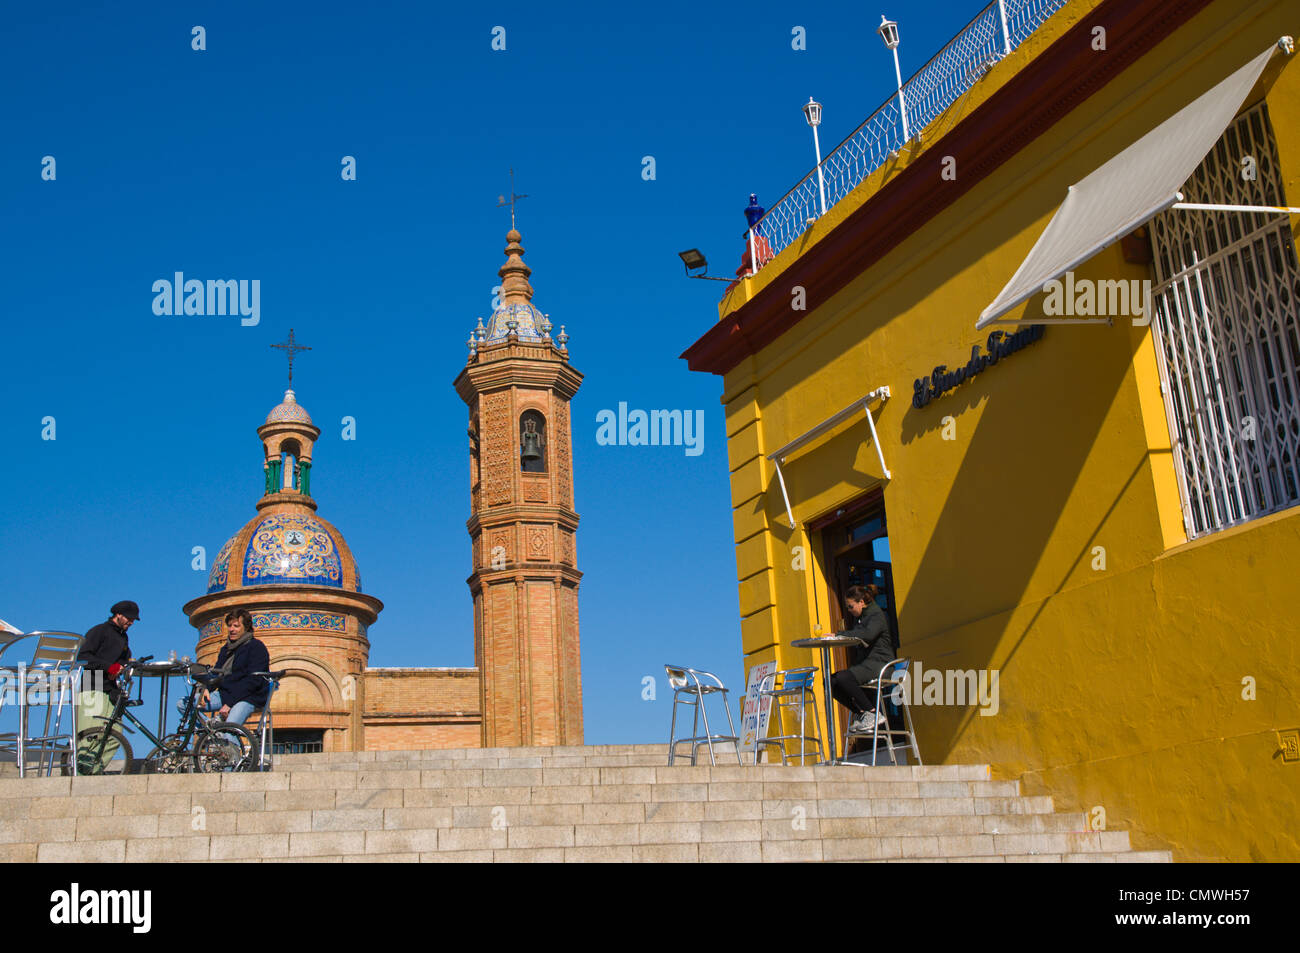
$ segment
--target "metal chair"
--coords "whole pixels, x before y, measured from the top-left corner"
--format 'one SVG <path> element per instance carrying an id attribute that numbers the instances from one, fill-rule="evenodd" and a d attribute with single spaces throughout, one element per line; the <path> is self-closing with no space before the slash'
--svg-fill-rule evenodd
<path id="1" fill-rule="evenodd" d="M 0 630 L 0 661 L 2 661 L 4 656 L 14 645 L 34 636 L 34 634 L 17 633 L 6 630 Z"/>
<path id="2" fill-rule="evenodd" d="M 884 737 L 890 753 L 891 763 L 897 764 L 896 751 L 910 748 L 918 766 L 922 764 L 916 739 L 907 696 L 907 681 L 912 660 L 908 658 L 898 658 L 885 664 L 877 677 L 862 687 L 868 691 L 875 690 L 875 712 L 881 712 L 882 696 L 902 710 L 905 729 L 895 729 L 887 725 L 883 728 L 878 722 L 872 730 L 854 731 L 851 726 L 846 730 L 843 749 L 847 756 L 850 737 L 872 737 L 872 766 L 876 765 L 879 739 Z M 906 738 L 906 743 L 894 744 L 894 738 Z"/>
<path id="3" fill-rule="evenodd" d="M 0 664 L 0 712 L 7 705 L 16 705 L 18 700 L 19 668 L 14 665 Z M 32 637 L 26 634 L 0 628 L 0 663 L 2 663 L 4 655 L 17 644 Z M 18 735 L 14 732 L 0 732 L 0 751 L 16 755 L 15 741 Z"/>
<path id="4" fill-rule="evenodd" d="M 38 748 L 37 770 L 51 774 L 61 744 L 74 749 L 77 735 L 76 702 L 81 670 L 75 663 L 82 639 L 79 634 L 64 632 L 32 632 L 10 642 L 3 649 L 11 649 L 20 641 L 36 638 L 31 664 L 0 666 L 5 690 L 0 693 L 0 709 L 7 703 L 17 703 L 18 730 L 0 735 L 0 749 L 13 752 L 20 777 L 26 777 L 28 748 Z M 44 720 L 38 734 L 31 734 L 32 708 L 44 709 Z M 72 726 L 66 732 L 63 728 L 65 716 Z M 11 688 L 16 698 L 9 702 Z"/>
<path id="5" fill-rule="evenodd" d="M 665 667 L 669 682 L 674 690 L 672 722 L 670 729 L 669 766 L 674 763 L 677 744 L 691 743 L 691 764 L 696 765 L 698 746 L 705 745 L 709 748 L 711 764 L 716 764 L 714 744 L 731 742 L 735 747 L 738 764 L 743 764 L 727 697 L 728 691 L 718 677 L 711 673 L 682 666 L 667 664 Z M 704 701 L 708 694 L 721 693 L 731 735 L 712 734 Z M 692 737 L 677 739 L 675 735 L 676 712 L 679 704 L 694 706 L 695 710 L 692 732 Z M 698 735 L 701 713 L 704 721 L 704 735 Z"/>
<path id="6" fill-rule="evenodd" d="M 265 703 L 259 710 L 258 720 L 251 733 L 257 741 L 258 753 L 254 770 L 261 771 L 271 770 L 273 756 L 273 725 L 272 702 L 274 694 L 279 685 L 279 680 L 286 675 L 288 671 L 274 671 L 272 672 L 256 672 L 251 674 L 266 678 L 269 684 L 268 695 Z"/>
<path id="7" fill-rule="evenodd" d="M 789 763 L 784 741 L 800 740 L 799 764 L 804 765 L 808 741 L 815 742 L 819 762 L 825 760 L 818 706 L 813 688 L 817 668 L 811 666 L 772 673 L 765 677 L 759 685 L 758 694 L 760 706 L 764 697 L 772 699 L 771 717 L 780 719 L 785 712 L 798 712 L 799 722 L 798 734 L 788 734 L 756 739 L 753 763 L 757 763 L 761 745 L 774 745 L 781 750 L 782 764 Z M 806 736 L 806 712 L 808 704 L 813 707 L 815 736 Z M 780 688 L 776 687 L 776 680 L 780 678 Z M 778 721 L 778 725 L 784 727 L 784 721 Z"/>

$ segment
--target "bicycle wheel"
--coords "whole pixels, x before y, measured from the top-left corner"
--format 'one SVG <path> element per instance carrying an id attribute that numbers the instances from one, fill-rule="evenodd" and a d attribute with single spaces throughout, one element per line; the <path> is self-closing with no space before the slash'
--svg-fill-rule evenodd
<path id="1" fill-rule="evenodd" d="M 210 727 L 200 735 L 196 741 L 193 759 L 197 771 L 204 773 L 244 771 L 250 768 L 254 759 L 252 738 L 241 726 L 228 724 L 218 724 Z"/>
<path id="2" fill-rule="evenodd" d="M 121 733 L 115 730 L 106 731 L 102 726 L 79 731 L 76 753 L 78 774 L 87 776 L 98 775 L 124 775 L 132 773 L 133 767 L 132 752 L 129 744 Z M 64 751 L 61 758 L 61 774 L 67 776 L 72 774 L 71 753 Z M 118 747 L 103 758 L 104 749 L 114 744 Z"/>
<path id="3" fill-rule="evenodd" d="M 188 773 L 194 769 L 192 755 L 187 746 L 188 736 L 179 734 L 173 734 L 162 738 L 163 745 L 154 748 L 144 760 L 142 768 L 143 773 L 156 774 Z"/>

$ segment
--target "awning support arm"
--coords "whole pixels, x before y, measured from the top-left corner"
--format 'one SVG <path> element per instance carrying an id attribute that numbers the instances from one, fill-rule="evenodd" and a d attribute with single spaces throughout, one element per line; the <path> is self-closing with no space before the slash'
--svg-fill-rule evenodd
<path id="1" fill-rule="evenodd" d="M 886 465 L 869 405 L 871 401 L 876 399 L 885 400 L 890 397 L 890 388 L 886 385 L 882 385 L 787 444 L 767 456 L 774 463 L 791 528 L 796 526 L 782 468 L 785 459 L 793 452 L 834 427 L 846 419 L 861 406 L 867 418 L 883 474 L 886 479 L 892 479 L 892 475 Z"/>
<path id="2" fill-rule="evenodd" d="M 1177 202 L 1172 207 L 1173 209 L 1257 213 L 1300 214 L 1300 208 L 1283 206 L 1266 206 L 1232 205 Z"/>
<path id="3" fill-rule="evenodd" d="M 871 430 L 872 440 L 877 452 L 882 472 L 886 479 L 892 479 L 892 475 L 885 462 L 882 449 L 878 439 L 878 435 L 870 409 L 868 400 L 863 400 L 863 409 Z M 882 388 L 886 391 L 884 396 L 888 396 L 888 388 Z"/>
<path id="4" fill-rule="evenodd" d="M 789 520 L 792 528 L 795 526 L 791 505 L 788 494 L 781 467 L 782 459 L 776 459 L 775 464 L 776 470 Z"/>

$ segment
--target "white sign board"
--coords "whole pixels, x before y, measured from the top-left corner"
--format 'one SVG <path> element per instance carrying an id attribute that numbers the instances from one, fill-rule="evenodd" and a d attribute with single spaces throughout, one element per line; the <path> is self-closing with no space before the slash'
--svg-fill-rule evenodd
<path id="1" fill-rule="evenodd" d="M 765 678 L 777 671 L 777 662 L 774 660 L 751 667 L 748 673 L 746 693 L 742 710 L 742 719 L 740 751 L 753 751 L 757 745 L 757 740 L 767 736 L 768 724 L 772 699 L 763 697 L 761 707 L 758 693 Z"/>

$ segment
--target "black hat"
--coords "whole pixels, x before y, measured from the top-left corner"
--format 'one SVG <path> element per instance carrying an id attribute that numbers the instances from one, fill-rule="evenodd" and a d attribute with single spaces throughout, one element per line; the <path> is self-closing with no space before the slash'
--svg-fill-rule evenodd
<path id="1" fill-rule="evenodd" d="M 120 614 L 133 621 L 140 619 L 139 607 L 134 601 L 124 600 L 113 605 L 110 611 L 110 615 L 113 616 Z"/>

